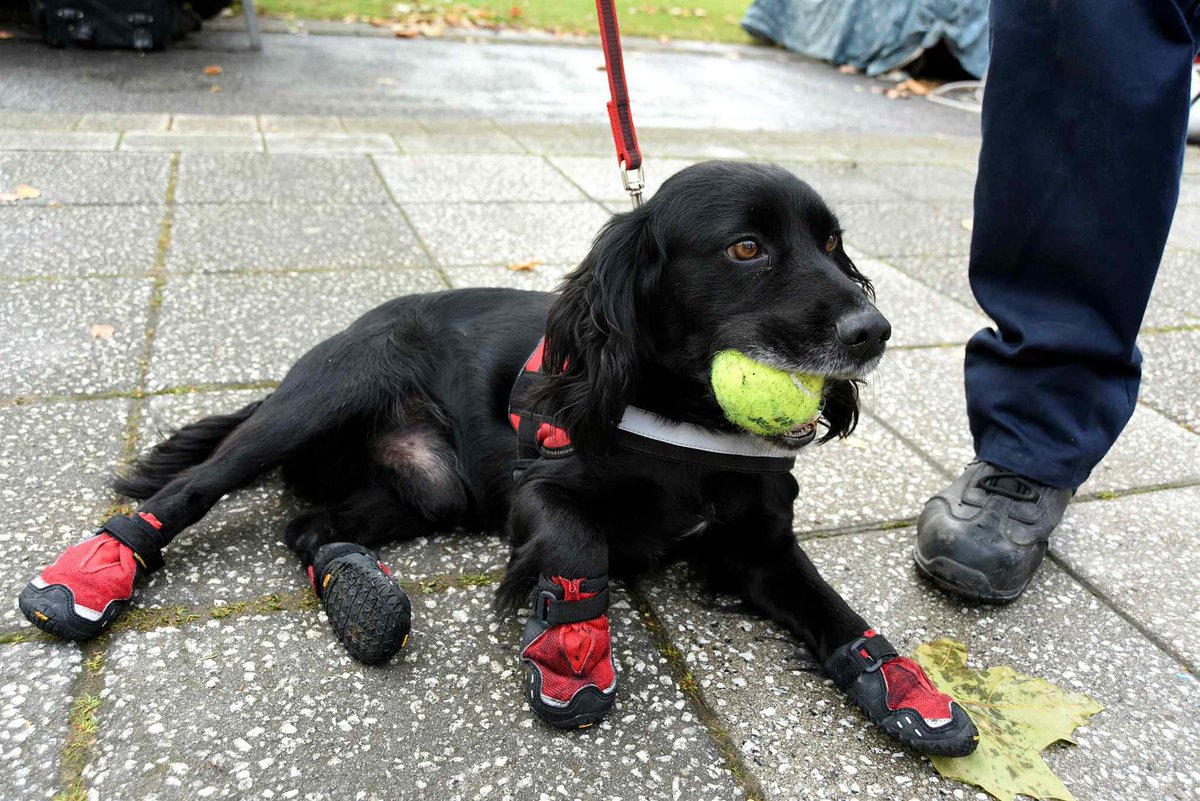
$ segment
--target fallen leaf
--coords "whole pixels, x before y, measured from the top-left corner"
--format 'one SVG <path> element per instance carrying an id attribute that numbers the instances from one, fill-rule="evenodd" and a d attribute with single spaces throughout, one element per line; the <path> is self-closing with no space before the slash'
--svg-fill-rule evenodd
<path id="1" fill-rule="evenodd" d="M 888 88 L 884 93 L 885 97 L 889 99 L 897 99 L 902 97 L 903 95 L 901 91 L 897 89 L 893 88 Z"/>
<path id="2" fill-rule="evenodd" d="M 219 85 L 212 85 L 209 89 L 210 93 L 223 93 L 223 88 Z"/>
<path id="3" fill-rule="evenodd" d="M 707 17 L 708 13 L 706 9 L 702 8 L 697 8 L 692 11 L 694 16 L 699 18 L 703 18 Z"/>
<path id="4" fill-rule="evenodd" d="M 543 260 L 534 259 L 524 262 L 512 263 L 506 266 L 508 270 L 519 272 L 533 271 L 537 267 L 544 263 Z"/>
<path id="5" fill-rule="evenodd" d="M 417 27 L 398 24 L 392 26 L 393 36 L 400 38 L 415 38 L 420 36 L 421 32 Z"/>
<path id="6" fill-rule="evenodd" d="M 115 333 L 115 328 L 112 324 L 98 323 L 90 326 L 90 332 L 93 337 L 99 339 L 112 339 Z"/>
<path id="7" fill-rule="evenodd" d="M 1074 796 L 1042 760 L 1041 750 L 1059 741 L 1071 743 L 1073 731 L 1104 707 L 1086 695 L 1068 692 L 1046 680 L 1020 674 L 1008 667 L 994 667 L 980 672 L 967 667 L 967 650 L 963 644 L 946 638 L 918 646 L 913 655 L 939 689 L 953 697 L 971 716 L 981 734 L 976 752 L 964 758 L 930 757 L 940 775 L 978 786 L 1002 801 L 1012 801 L 1017 794 L 1045 800 L 1074 801 Z"/>
<path id="8" fill-rule="evenodd" d="M 16 202 L 24 200 L 36 199 L 42 195 L 40 190 L 26 184 L 19 184 L 13 192 L 8 192 L 0 193 L 0 202 Z"/>
<path id="9" fill-rule="evenodd" d="M 0 40 L 8 40 L 14 38 L 15 34 L 9 31 L 5 30 L 0 30 Z"/>
<path id="10" fill-rule="evenodd" d="M 207 76 L 217 76 L 223 74 L 223 68 L 217 65 L 205 66 L 202 73 Z"/>
<path id="11" fill-rule="evenodd" d="M 936 83 L 923 81 L 911 78 L 909 78 L 901 84 L 901 88 L 906 90 L 915 95 L 922 96 L 928 94 L 930 90 L 936 86 Z"/>
<path id="12" fill-rule="evenodd" d="M 838 67 L 838 72 L 844 74 L 857 74 L 858 70 L 853 65 L 845 64 Z"/>
<path id="13" fill-rule="evenodd" d="M 386 77 L 379 77 L 375 80 L 377 84 L 391 86 L 396 84 L 396 80 L 394 78 Z"/>
<path id="14" fill-rule="evenodd" d="M 960 223 L 963 229 L 970 232 L 973 231 L 973 218 L 963 218 Z"/>
<path id="15" fill-rule="evenodd" d="M 513 19 L 519 19 L 523 17 L 524 12 L 521 6 L 514 5 L 510 8 L 508 16 Z"/>

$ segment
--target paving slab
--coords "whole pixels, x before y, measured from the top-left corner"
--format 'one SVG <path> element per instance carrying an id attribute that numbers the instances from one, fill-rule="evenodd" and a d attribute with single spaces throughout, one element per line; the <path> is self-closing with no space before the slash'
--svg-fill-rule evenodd
<path id="1" fill-rule="evenodd" d="M 255 133 L 259 130 L 256 118 L 251 115 L 214 115 L 192 114 L 174 114 L 169 130 L 183 132 L 216 133 Z"/>
<path id="2" fill-rule="evenodd" d="M 73 113 L 0 111 L 0 131 L 72 131 L 79 121 L 81 115 Z"/>
<path id="3" fill-rule="evenodd" d="M 1167 327 L 1181 325 L 1194 325 L 1200 323 L 1200 281 L 1196 280 L 1200 273 L 1200 251 L 1168 249 L 1165 253 L 1157 275 L 1146 318 L 1142 327 L 1153 326 Z"/>
<path id="4" fill-rule="evenodd" d="M 303 203 L 334 204 L 387 203 L 389 197 L 372 163 L 366 158 L 297 155 L 227 154 L 187 153 L 181 156 L 175 198 L 176 203 L 268 203 L 284 205 Z"/>
<path id="5" fill-rule="evenodd" d="M 909 201 L 900 203 L 855 204 L 842 207 L 839 211 L 839 218 L 845 230 L 845 240 L 864 252 L 890 262 L 897 256 L 965 256 L 969 253 L 971 234 L 962 223 L 973 215 L 971 204 L 958 203 L 930 204 Z"/>
<path id="6" fill-rule="evenodd" d="M 165 113 L 127 113 L 121 114 L 99 113 L 82 114 L 76 130 L 85 131 L 114 131 L 121 132 L 144 131 L 165 131 L 169 129 L 172 115 Z"/>
<path id="7" fill-rule="evenodd" d="M 260 270 L 285 270 L 378 267 L 398 268 L 423 266 L 429 261 L 400 212 L 391 204 L 353 205 L 308 204 L 290 203 L 286 205 L 188 205 L 177 207 L 166 265 L 171 271 L 220 272 L 243 269 Z"/>
<path id="8" fill-rule="evenodd" d="M 868 133 L 851 132 L 847 136 L 839 133 L 824 135 L 832 138 L 839 149 L 856 162 L 862 164 L 894 164 L 920 166 L 931 165 L 956 166 L 972 170 L 977 168 L 981 139 L 976 136 L 909 135 L 872 132 Z"/>
<path id="9" fill-rule="evenodd" d="M 255 482 L 253 486 L 228 494 L 199 522 L 178 536 L 165 552 L 167 567 L 149 577 L 139 592 L 136 603 L 139 607 L 150 608 L 179 605 L 200 606 L 223 605 L 252 599 L 272 593 L 287 593 L 308 586 L 296 559 L 284 544 L 285 525 L 304 506 L 285 491 L 277 475 L 269 475 Z M 139 432 L 139 450 L 146 450 L 166 438 L 172 430 L 208 415 L 230 413 L 269 394 L 262 390 L 174 394 L 148 399 Z"/>
<path id="10" fill-rule="evenodd" d="M 1200 594 L 1200 555 L 1195 546 L 1195 534 L 1200 528 L 1200 489 L 1194 487 L 1162 491 L 1077 505 L 1051 541 L 1051 549 L 1070 569 L 1104 594 L 1116 607 L 1187 659 L 1193 671 L 1200 662 L 1200 647 L 1191 635 L 1200 623 L 1200 610 L 1193 600 Z"/>
<path id="11" fill-rule="evenodd" d="M 426 156 L 379 156 L 375 160 L 394 197 L 403 204 L 434 202 L 441 203 L 461 201 L 495 202 L 506 201 L 580 201 L 586 197 L 540 156 L 515 156 L 448 155 L 436 157 Z"/>
<path id="12" fill-rule="evenodd" d="M 60 749 L 67 732 L 67 719 L 73 700 L 69 692 L 73 679 L 82 669 L 82 657 L 77 646 L 47 641 L 0 646 L 0 769 L 4 776 L 4 797 L 10 801 L 51 799 L 60 788 Z"/>
<path id="13" fill-rule="evenodd" d="M 167 132 L 130 132 L 123 135 L 120 144 L 121 150 L 175 152 L 262 152 L 264 148 L 261 135 L 257 133 L 214 133 L 172 130 Z"/>
<path id="14" fill-rule="evenodd" d="M 795 473 L 800 486 L 800 493 L 794 506 L 794 525 L 798 533 L 907 518 L 916 514 L 925 500 L 948 483 L 943 474 L 873 419 L 863 416 L 855 432 L 848 438 L 806 448 L 797 459 Z"/>
<path id="15" fill-rule="evenodd" d="M 511 136 L 497 131 L 487 131 L 478 133 L 398 133 L 394 135 L 401 151 L 413 155 L 429 154 L 471 154 L 482 153 L 505 154 L 523 154 L 527 152 L 526 148 Z"/>
<path id="16" fill-rule="evenodd" d="M 413 637 L 400 660 L 382 669 L 352 663 L 317 613 L 280 613 L 264 617 L 235 617 L 176 630 L 123 634 L 115 642 L 106 669 L 98 755 L 85 771 L 86 780 L 104 800 L 138 799 L 258 797 L 321 799 L 471 799 L 489 797 L 534 801 L 555 794 L 570 798 L 638 799 L 642 798 L 737 799 L 740 794 L 622 593 L 612 607 L 615 652 L 622 684 L 616 709 L 605 722 L 585 732 L 559 732 L 537 724 L 524 704 L 516 652 L 520 629 L 513 619 L 493 620 L 490 587 L 415 596 Z"/>
<path id="17" fill-rule="evenodd" d="M 591 202 L 573 203 L 556 203 L 436 204 L 425 203 L 406 206 L 409 218 L 440 264 L 450 266 L 524 263 L 534 259 L 547 263 L 578 263 L 586 255 L 597 232 L 610 215 L 604 208 Z"/>
<path id="18" fill-rule="evenodd" d="M 974 456 L 966 415 L 962 365 L 963 356 L 961 348 L 937 348 L 892 352 L 870 381 L 871 391 L 865 394 L 872 412 L 906 437 L 952 475 L 957 475 Z M 1200 438 L 1145 405 L 1140 405 L 1114 447 L 1079 490 L 1082 495 L 1131 489 L 1200 479 Z"/>
<path id="19" fill-rule="evenodd" d="M 38 276 L 78 277 L 100 275 L 141 275 L 154 266 L 165 209 L 161 206 L 63 206 L 54 208 L 23 206 L 0 207 L 0 229 L 6 233 L 0 237 L 0 276 L 11 278 Z"/>
<path id="20" fill-rule="evenodd" d="M 610 155 L 610 164 L 615 164 L 611 130 L 603 127 L 548 123 L 500 123 L 500 129 L 531 152 L 550 154 L 583 154 Z M 640 127 L 639 134 L 644 135 L 646 130 Z M 654 158 L 662 156 L 660 152 L 654 152 Z"/>
<path id="21" fill-rule="evenodd" d="M 509 554 L 509 547 L 498 534 L 463 531 L 453 531 L 426 537 L 395 541 L 384 545 L 378 549 L 382 559 L 395 576 L 403 580 L 421 581 L 443 576 L 448 577 L 462 576 L 477 577 L 487 573 L 497 574 L 504 570 Z"/>
<path id="22" fill-rule="evenodd" d="M 876 297 L 876 305 L 892 324 L 892 336 L 890 343 L 893 347 L 953 344 L 964 344 L 974 333 L 990 324 L 989 320 L 981 314 L 951 298 L 935 291 L 886 263 L 872 259 L 854 258 L 859 269 L 873 281 Z"/>
<path id="23" fill-rule="evenodd" d="M 1200 397 L 1197 393 L 1197 376 L 1200 372 L 1200 330 L 1185 330 L 1143 335 L 1138 341 L 1144 355 L 1143 380 L 1140 396 L 1145 403 L 1177 422 L 1190 428 L 1192 432 L 1200 434 Z"/>
<path id="24" fill-rule="evenodd" d="M 919 256 L 901 257 L 890 257 L 885 260 L 906 274 L 926 285 L 956 300 L 961 304 L 982 313 L 971 289 L 968 274 L 968 255 L 923 257 Z"/>
<path id="25" fill-rule="evenodd" d="M 5 192 L 20 184 L 27 184 L 41 190 L 41 196 L 31 201 L 22 201 L 22 205 L 67 204 L 97 204 L 114 205 L 162 203 L 166 195 L 171 156 L 164 154 L 54 152 L 50 153 L 0 153 L 0 186 Z"/>
<path id="26" fill-rule="evenodd" d="M 382 133 L 309 132 L 290 131 L 292 132 L 264 133 L 263 138 L 268 152 L 276 153 L 341 154 L 394 153 L 399 151 L 395 141 L 389 134 Z"/>
<path id="27" fill-rule="evenodd" d="M 260 115 L 258 122 L 260 130 L 265 133 L 296 132 L 345 132 L 340 118 L 335 116 L 307 115 Z"/>
<path id="28" fill-rule="evenodd" d="M 0 294 L 0 382 L 5 395 L 94 393 L 132 390 L 140 372 L 139 360 L 144 344 L 150 281 L 130 279 L 89 279 L 70 281 L 56 280 L 8 283 Z"/>
<path id="29" fill-rule="evenodd" d="M 418 120 L 412 117 L 394 117 L 384 116 L 374 117 L 355 116 L 341 118 L 342 128 L 348 132 L 380 132 L 394 134 L 424 133 L 425 129 Z"/>
<path id="30" fill-rule="evenodd" d="M 549 158 L 550 162 L 564 173 L 567 178 L 593 199 L 618 203 L 629 203 L 629 197 L 623 186 L 620 167 L 612 157 L 596 156 L 571 156 L 557 155 Z M 695 163 L 693 160 L 658 158 L 645 171 L 646 187 L 643 193 L 643 199 L 649 199 L 665 181 L 680 170 Z"/>
<path id="31" fill-rule="evenodd" d="M 895 201 L 903 197 L 900 193 L 871 178 L 863 168 L 855 164 L 807 163 L 789 160 L 777 162 L 814 188 L 836 213 L 843 206 L 854 204 Z"/>
<path id="32" fill-rule="evenodd" d="M 445 272 L 452 288 L 481 287 L 498 287 L 548 292 L 555 291 L 575 265 L 553 265 L 541 264 L 530 270 L 513 271 L 502 265 L 496 265 L 477 267 L 454 267 L 446 268 Z"/>
<path id="33" fill-rule="evenodd" d="M 807 541 L 803 545 L 827 580 L 904 653 L 944 635 L 966 642 L 974 669 L 1003 665 L 1097 698 L 1106 709 L 1077 731 L 1077 747 L 1052 747 L 1044 753 L 1049 764 L 1081 801 L 1116 801 L 1129 798 L 1193 799 L 1200 787 L 1200 742 L 1195 735 L 1195 703 L 1200 689 L 1195 678 L 1082 587 L 1049 563 L 1043 567 L 1025 597 L 1006 607 L 963 606 L 918 579 L 911 565 L 912 528 Z M 976 789 L 938 778 L 928 761 L 903 751 L 810 669 L 811 661 L 776 625 L 720 611 L 705 601 L 697 586 L 672 572 L 650 588 L 650 602 L 748 765 L 772 798 L 839 799 L 863 797 L 904 799 L 977 798 Z M 1155 725 L 1128 725 L 1152 713 Z"/>
<path id="34" fill-rule="evenodd" d="M 905 196 L 922 201 L 949 201 L 970 202 L 974 199 L 975 174 L 972 170 L 953 166 L 926 166 L 883 164 L 866 164 L 861 167 L 865 174 Z"/>
<path id="35" fill-rule="evenodd" d="M 200 275 L 173 277 L 167 283 L 147 384 L 154 389 L 222 382 L 241 383 L 279 380 L 303 353 L 320 341 L 347 327 L 361 314 L 391 298 L 410 293 L 436 291 L 446 287 L 432 269 L 415 270 L 300 273 Z"/>
<path id="36" fill-rule="evenodd" d="M 16 596 L 39 570 L 55 560 L 64 548 L 88 535 L 101 521 L 97 515 L 113 500 L 108 485 L 120 454 L 129 405 L 126 399 L 112 399 L 99 401 L 47 403 L 0 407 L 0 499 L 6 511 L 7 523 L 0 532 L 0 623 L 6 629 L 26 624 L 16 605 Z M 1 665 L 6 651 L 0 650 Z"/>
<path id="37" fill-rule="evenodd" d="M 111 132 L 46 131 L 42 130 L 19 131 L 0 130 L 0 151 L 113 151 L 117 149 L 119 134 Z"/>

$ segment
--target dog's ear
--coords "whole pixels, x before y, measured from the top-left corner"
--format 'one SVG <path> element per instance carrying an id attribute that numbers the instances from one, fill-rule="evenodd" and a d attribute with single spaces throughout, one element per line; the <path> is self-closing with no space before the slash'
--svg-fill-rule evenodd
<path id="1" fill-rule="evenodd" d="M 650 347 L 644 325 L 647 311 L 652 307 L 666 258 L 661 238 L 655 229 L 651 210 L 647 206 L 613 217 L 599 232 L 588 255 L 564 282 L 547 318 L 544 369 L 550 377 L 540 398 L 548 401 L 581 456 L 603 452 L 634 391 L 638 367 Z"/>
<path id="2" fill-rule="evenodd" d="M 845 438 L 856 429 L 859 418 L 859 381 L 838 379 L 831 382 L 826 389 L 821 417 L 828 427 L 826 434 L 820 439 L 821 443 L 837 438 Z"/>

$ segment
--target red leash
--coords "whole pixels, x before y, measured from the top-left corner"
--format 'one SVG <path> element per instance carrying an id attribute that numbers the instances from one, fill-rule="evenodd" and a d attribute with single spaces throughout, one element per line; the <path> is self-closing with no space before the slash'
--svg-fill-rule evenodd
<path id="1" fill-rule="evenodd" d="M 616 11 L 614 0 L 596 0 L 597 15 L 611 97 L 607 109 L 625 190 L 630 194 L 634 209 L 641 205 L 644 180 L 641 154 L 632 120 Z"/>

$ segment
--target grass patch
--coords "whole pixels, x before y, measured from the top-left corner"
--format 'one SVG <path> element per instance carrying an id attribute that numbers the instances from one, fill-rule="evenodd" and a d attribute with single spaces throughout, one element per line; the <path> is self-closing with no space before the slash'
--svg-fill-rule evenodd
<path id="1" fill-rule="evenodd" d="M 435 19 L 456 15 L 505 25 L 574 34 L 594 34 L 598 32 L 594 0 L 472 0 L 466 3 L 403 3 L 398 12 L 396 3 L 383 0 L 261 0 L 257 5 L 259 12 L 280 16 L 309 19 L 341 20 L 353 17 L 368 19 L 392 19 L 403 18 L 414 12 L 430 13 Z M 750 42 L 750 37 L 740 27 L 740 20 L 751 0 L 691 0 L 682 4 L 637 1 L 618 4 L 618 20 L 622 33 L 633 36 L 719 42 Z"/>

